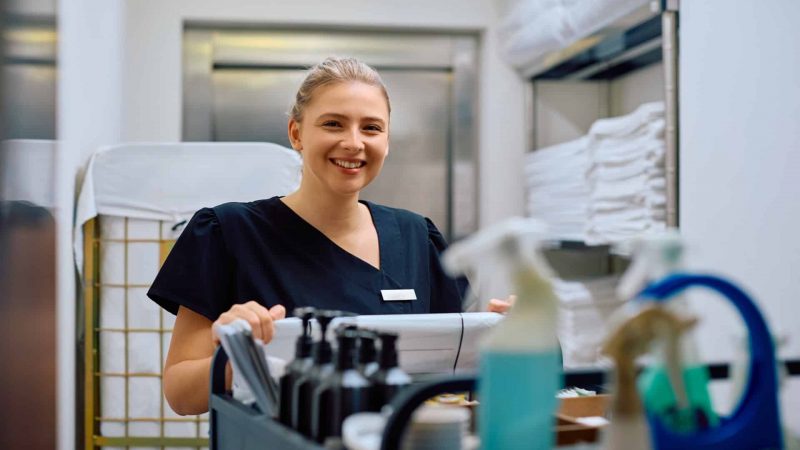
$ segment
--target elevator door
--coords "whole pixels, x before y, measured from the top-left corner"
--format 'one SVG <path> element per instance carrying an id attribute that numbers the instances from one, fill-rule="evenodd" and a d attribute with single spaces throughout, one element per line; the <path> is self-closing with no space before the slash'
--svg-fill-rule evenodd
<path id="1" fill-rule="evenodd" d="M 376 67 L 385 82 L 391 101 L 389 156 L 379 177 L 364 190 L 361 198 L 385 205 L 412 210 L 433 220 L 447 237 L 456 237 L 474 231 L 477 199 L 471 194 L 476 180 L 472 146 L 475 139 L 472 135 L 475 47 L 473 38 L 435 35 L 428 37 L 410 34 L 360 33 L 340 33 L 266 32 L 231 30 L 187 30 L 185 35 L 184 64 L 184 140 L 239 141 L 267 141 L 289 146 L 287 135 L 288 112 L 307 68 L 332 54 L 354 56 Z M 459 186 L 461 191 L 454 194 L 454 186 Z"/>

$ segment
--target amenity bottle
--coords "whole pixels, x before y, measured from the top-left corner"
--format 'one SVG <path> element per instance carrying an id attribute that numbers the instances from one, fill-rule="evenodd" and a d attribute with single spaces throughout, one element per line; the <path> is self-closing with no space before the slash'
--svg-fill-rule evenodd
<path id="1" fill-rule="evenodd" d="M 292 405 L 292 399 L 295 383 L 310 370 L 313 365 L 312 350 L 313 346 L 313 341 L 309 331 L 309 324 L 314 315 L 315 309 L 307 306 L 306 308 L 296 308 L 294 311 L 294 316 L 300 318 L 302 322 L 302 333 L 297 340 L 294 360 L 286 366 L 284 374 L 280 379 L 280 397 L 279 416 L 281 423 L 291 427 L 293 414 Z"/>
<path id="2" fill-rule="evenodd" d="M 313 395 L 314 391 L 321 381 L 331 376 L 335 370 L 333 362 L 333 351 L 330 343 L 326 338 L 326 333 L 328 326 L 333 319 L 341 315 L 336 311 L 317 311 L 316 318 L 320 326 L 321 332 L 320 340 L 315 343 L 313 353 L 313 364 L 310 370 L 303 376 L 298 379 L 294 387 L 292 406 L 293 415 L 292 424 L 297 431 L 308 437 L 312 437 L 313 401 Z"/>
<path id="3" fill-rule="evenodd" d="M 383 406 L 391 402 L 398 392 L 411 383 L 411 377 L 399 367 L 398 354 L 396 344 L 398 338 L 397 334 L 389 332 L 379 332 L 378 336 L 381 342 L 379 356 L 379 369 L 370 376 L 373 392 L 370 410 L 379 412 Z"/>
<path id="4" fill-rule="evenodd" d="M 359 331 L 345 328 L 337 330 L 338 348 L 334 372 L 320 383 L 315 390 L 312 410 L 314 415 L 312 427 L 315 440 L 322 443 L 331 438 L 340 438 L 342 422 L 347 417 L 355 413 L 367 411 L 369 407 L 371 390 L 370 383 L 360 372 L 357 367 L 357 343 L 359 335 Z"/>

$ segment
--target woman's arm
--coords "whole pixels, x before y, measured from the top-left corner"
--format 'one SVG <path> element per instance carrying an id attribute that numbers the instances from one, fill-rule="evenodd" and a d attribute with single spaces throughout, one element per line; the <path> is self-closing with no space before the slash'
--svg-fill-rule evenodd
<path id="1" fill-rule="evenodd" d="M 165 396 L 171 408 L 180 415 L 198 414 L 208 411 L 210 372 L 211 359 L 215 348 L 211 333 L 212 322 L 207 318 L 185 307 L 180 307 L 177 315 L 165 364 L 163 378 L 163 388 Z M 230 368 L 226 372 L 226 386 L 230 386 Z"/>
<path id="2" fill-rule="evenodd" d="M 163 380 L 163 388 L 165 396 L 171 408 L 180 415 L 189 415 L 200 414 L 208 411 L 211 358 L 219 340 L 212 333 L 212 322 L 204 316 L 184 307 L 180 307 L 176 319 L 164 369 Z M 255 338 L 259 338 L 266 342 L 270 341 L 274 332 L 273 320 L 282 319 L 285 315 L 285 309 L 278 305 L 269 310 L 256 302 L 252 301 L 245 304 L 236 304 L 228 311 L 222 314 L 216 322 L 227 323 L 240 318 L 247 320 L 250 324 Z M 231 383 L 231 370 L 229 364 L 226 371 L 226 385 L 229 389 Z"/>

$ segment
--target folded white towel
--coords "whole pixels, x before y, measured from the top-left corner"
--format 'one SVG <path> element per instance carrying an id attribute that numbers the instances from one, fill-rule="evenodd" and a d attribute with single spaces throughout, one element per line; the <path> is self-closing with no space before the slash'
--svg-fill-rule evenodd
<path id="1" fill-rule="evenodd" d="M 617 117 L 600 119 L 593 123 L 589 132 L 589 136 L 621 136 L 634 134 L 651 124 L 656 128 L 663 126 L 665 107 L 664 102 L 652 102 L 643 104 L 631 113 L 626 115 Z"/>
<path id="2" fill-rule="evenodd" d="M 595 32 L 648 3 L 648 0 L 517 0 L 500 4 L 506 6 L 502 11 L 498 34 L 501 53 L 508 63 L 523 70 L 549 52 L 564 48 L 578 40 Z"/>
<path id="3" fill-rule="evenodd" d="M 586 224 L 589 189 L 586 176 L 589 165 L 587 147 L 588 137 L 582 138 L 537 150 L 526 156 L 524 172 L 527 195 L 527 211 L 530 216 L 538 218 L 547 224 L 553 235 L 557 238 L 583 240 L 583 234 Z"/>

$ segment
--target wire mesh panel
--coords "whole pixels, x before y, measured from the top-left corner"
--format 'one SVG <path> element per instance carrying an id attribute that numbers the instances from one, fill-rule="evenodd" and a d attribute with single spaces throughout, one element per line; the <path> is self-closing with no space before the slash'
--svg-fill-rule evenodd
<path id="1" fill-rule="evenodd" d="M 206 448 L 208 444 L 208 415 L 180 416 L 173 412 L 162 393 L 162 369 L 165 361 L 175 317 L 147 298 L 146 293 L 181 230 L 180 224 L 109 216 L 100 216 L 85 226 L 85 264 L 86 350 L 85 439 L 87 448 L 165 449 L 178 448 Z"/>

